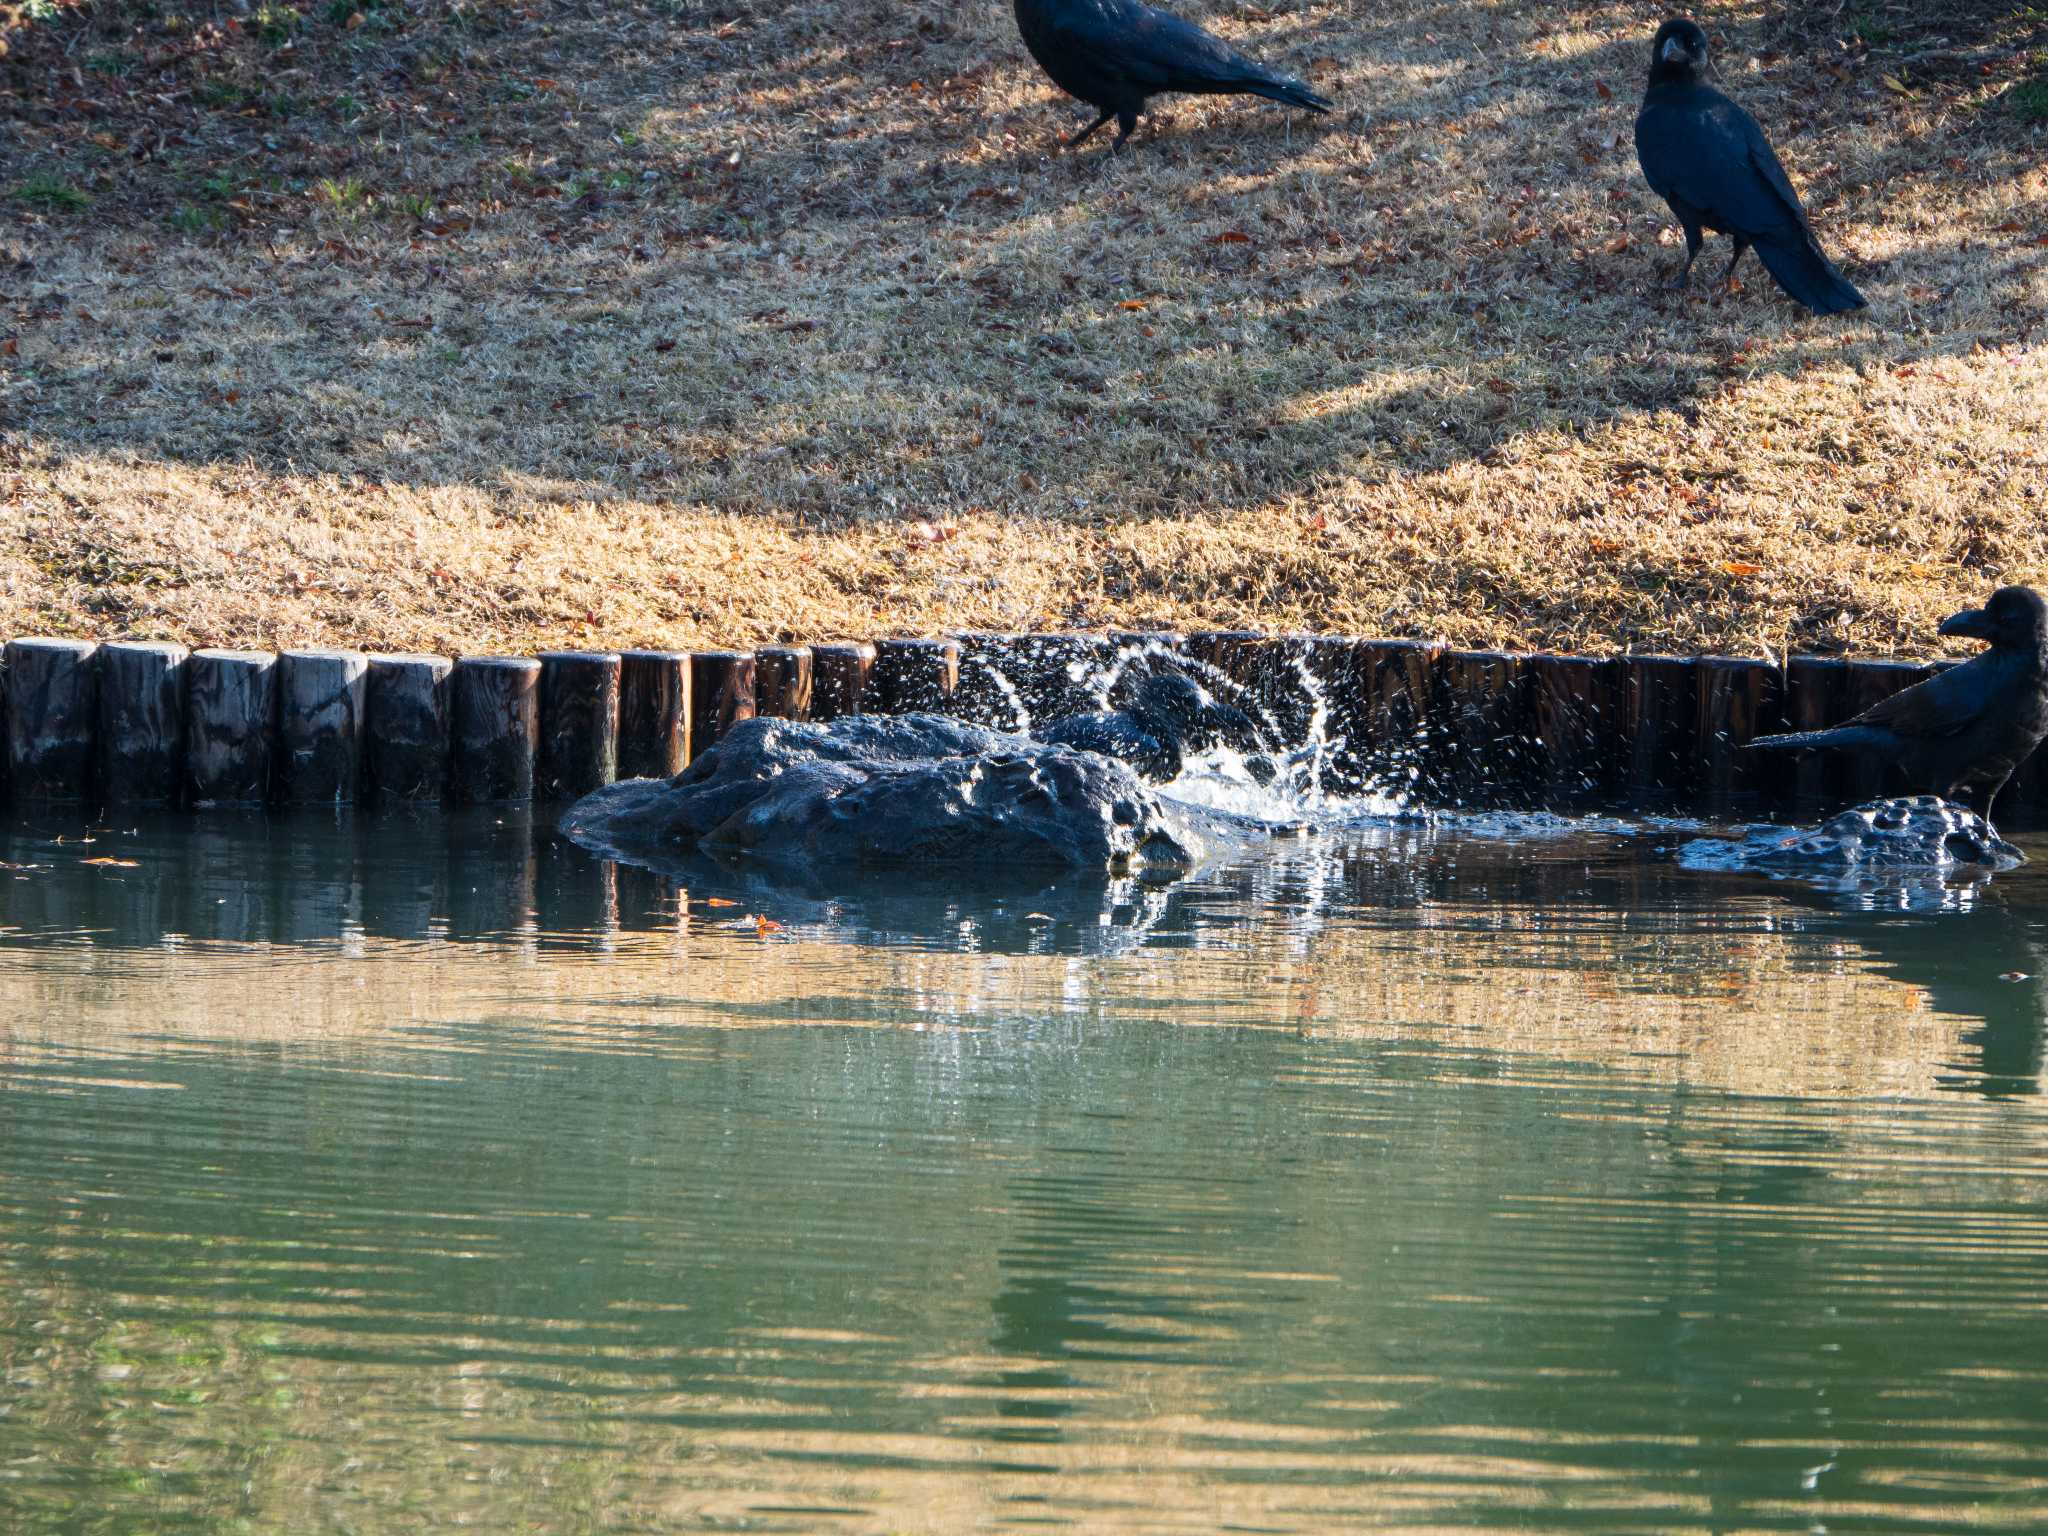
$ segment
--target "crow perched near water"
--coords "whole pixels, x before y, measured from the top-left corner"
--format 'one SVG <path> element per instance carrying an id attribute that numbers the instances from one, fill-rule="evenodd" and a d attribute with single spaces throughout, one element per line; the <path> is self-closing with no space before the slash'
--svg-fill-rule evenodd
<path id="1" fill-rule="evenodd" d="M 1147 778 L 1166 783 L 1180 774 L 1185 754 L 1224 744 L 1245 752 L 1258 752 L 1262 744 L 1256 722 L 1245 711 L 1216 699 L 1186 675 L 1164 669 L 1152 671 L 1140 682 L 1129 705 L 1125 709 L 1075 715 L 1057 721 L 1034 733 L 1039 740 L 1091 751 L 1127 762 Z"/>
<path id="2" fill-rule="evenodd" d="M 1706 82 L 1708 40 L 1703 30 L 1689 19 L 1666 20 L 1655 36 L 1647 91 L 1634 129 L 1639 162 L 1650 188 L 1665 200 L 1683 228 L 1688 256 L 1675 286 L 1685 285 L 1703 240 L 1702 228 L 1729 233 L 1735 246 L 1723 282 L 1751 245 L 1784 292 L 1822 316 L 1864 307 L 1867 302 L 1821 251 L 1785 170 L 1753 116 Z"/>
<path id="3" fill-rule="evenodd" d="M 1076 146 L 1114 117 L 1119 127 L 1113 148 L 1120 148 L 1133 130 L 1149 96 L 1160 93 L 1251 94 L 1323 114 L 1334 106 L 1297 77 L 1279 74 L 1238 53 L 1203 28 L 1136 0 L 1013 0 L 1018 28 L 1030 54 L 1060 88 L 1097 109 L 1101 116 L 1066 142 Z"/>
<path id="4" fill-rule="evenodd" d="M 2048 603 L 2030 587 L 2008 586 L 1996 590 L 1983 608 L 1956 613 L 1940 626 L 1939 634 L 1987 640 L 1992 648 L 1884 700 L 1840 726 L 1825 730 L 1761 737 L 1748 744 L 1757 749 L 1827 748 L 1860 752 L 1902 769 L 1915 786 L 1952 799 L 1967 783 L 1988 784 L 1982 815 L 1990 821 L 1992 804 L 2014 771 L 2048 732 Z"/>

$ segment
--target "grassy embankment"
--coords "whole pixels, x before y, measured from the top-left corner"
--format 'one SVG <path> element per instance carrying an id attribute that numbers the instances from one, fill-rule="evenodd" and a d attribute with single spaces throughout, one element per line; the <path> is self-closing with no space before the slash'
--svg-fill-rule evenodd
<path id="1" fill-rule="evenodd" d="M 1703 6 L 1727 83 L 1770 127 L 1827 243 L 1874 301 L 1865 317 L 1814 322 L 1778 299 L 1752 258 L 1739 291 L 1712 290 L 1726 246 L 1709 247 L 1692 295 L 1662 292 L 1677 236 L 1636 172 L 1629 132 L 1656 10 L 1623 3 L 1186 5 L 1341 101 L 1339 116 L 1311 121 L 1242 101 L 1171 100 L 1119 159 L 1056 145 L 1083 117 L 1029 65 L 1001 4 L 320 3 L 74 9 L 30 0 L 0 66 L 0 630 L 463 650 L 1143 623 L 1309 628 L 1580 649 L 1927 648 L 1937 618 L 2001 580 L 2048 576 L 2048 28 L 2004 2 L 1949 10 L 1867 4 L 1802 21 L 1757 3 Z"/>

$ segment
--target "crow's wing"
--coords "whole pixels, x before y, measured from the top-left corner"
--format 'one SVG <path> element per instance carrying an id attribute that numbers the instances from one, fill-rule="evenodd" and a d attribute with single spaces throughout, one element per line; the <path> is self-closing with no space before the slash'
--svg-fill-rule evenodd
<path id="1" fill-rule="evenodd" d="M 1054 722 L 1035 733 L 1041 741 L 1069 746 L 1128 761 L 1142 760 L 1158 754 L 1163 745 L 1152 733 L 1144 729 L 1128 714 L 1121 712 L 1105 712 L 1075 716 Z"/>
<path id="2" fill-rule="evenodd" d="M 1679 97 L 1648 101 L 1636 124 L 1638 157 L 1650 187 L 1665 199 L 1702 211 L 1712 223 L 1752 237 L 1761 234 L 1805 232 L 1805 221 L 1795 192 L 1769 143 L 1751 115 L 1720 92 L 1702 86 Z"/>
<path id="3" fill-rule="evenodd" d="M 1268 72 L 1235 52 L 1214 35 L 1186 20 L 1132 0 L 1086 0 L 1059 7 L 1047 29 L 1055 45 L 1120 74 L 1145 94 L 1266 78 Z"/>
<path id="4" fill-rule="evenodd" d="M 1993 653 L 1948 669 L 1879 702 L 1846 723 L 1886 727 L 1901 737 L 1922 739 L 1958 736 L 1980 721 L 1994 700 L 1996 678 L 1989 666 Z"/>

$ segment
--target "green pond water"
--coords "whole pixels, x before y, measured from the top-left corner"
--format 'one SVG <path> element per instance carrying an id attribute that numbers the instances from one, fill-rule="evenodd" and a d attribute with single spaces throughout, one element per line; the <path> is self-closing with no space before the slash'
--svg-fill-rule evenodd
<path id="1" fill-rule="evenodd" d="M 0 836 L 0 1533 L 107 1533 L 1272 1531 L 1913 1532 L 2048 1529 L 2048 1119 L 2040 1100 L 2048 861 L 1928 904 L 1684 871 L 1667 856 L 1678 834 L 1602 827 L 1368 829 L 1286 844 L 1172 887 L 862 881 L 839 891 L 789 888 L 712 866 L 662 877 L 598 862 L 525 819 L 210 819 L 96 832 L 44 819 Z"/>

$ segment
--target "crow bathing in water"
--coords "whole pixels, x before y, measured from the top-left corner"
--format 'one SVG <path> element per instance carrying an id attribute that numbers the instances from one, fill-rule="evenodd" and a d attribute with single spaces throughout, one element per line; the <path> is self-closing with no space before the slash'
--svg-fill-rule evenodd
<path id="1" fill-rule="evenodd" d="M 1061 719 L 1035 733 L 1038 739 L 1124 760 L 1148 779 L 1166 783 L 1180 774 L 1185 754 L 1224 744 L 1249 753 L 1261 749 L 1257 724 L 1242 710 L 1217 700 L 1192 680 L 1178 672 L 1157 669 L 1144 677 L 1127 709 L 1076 715 Z"/>
<path id="2" fill-rule="evenodd" d="M 1689 19 L 1666 20 L 1655 36 L 1647 92 L 1634 129 L 1639 162 L 1651 189 L 1665 200 L 1683 228 L 1688 254 L 1676 286 L 1684 286 L 1703 241 L 1702 228 L 1727 232 L 1735 244 L 1724 282 L 1751 245 L 1784 292 L 1822 316 L 1863 307 L 1867 302 L 1820 250 L 1790 180 L 1753 116 L 1703 80 L 1709 64 L 1706 33 Z"/>
<path id="3" fill-rule="evenodd" d="M 1066 142 L 1077 145 L 1114 117 L 1119 125 L 1114 147 L 1120 148 L 1133 130 L 1148 97 L 1158 93 L 1251 94 L 1323 114 L 1334 105 L 1295 77 L 1279 74 L 1239 54 L 1203 28 L 1135 0 L 1014 0 L 1015 17 L 1029 53 L 1061 89 L 1097 109 L 1101 116 Z"/>
<path id="4" fill-rule="evenodd" d="M 1961 611 L 1941 624 L 1939 634 L 1988 640 L 1992 649 L 1884 700 L 1841 726 L 1826 730 L 1761 737 L 1748 745 L 1760 749 L 1829 748 L 1859 752 L 1902 768 L 1915 787 L 1953 798 L 1966 783 L 1988 784 L 1983 814 L 1990 821 L 1993 802 L 2014 771 L 2048 732 L 2048 603 L 2030 587 L 2008 586 L 1995 591 L 1983 609 Z"/>

